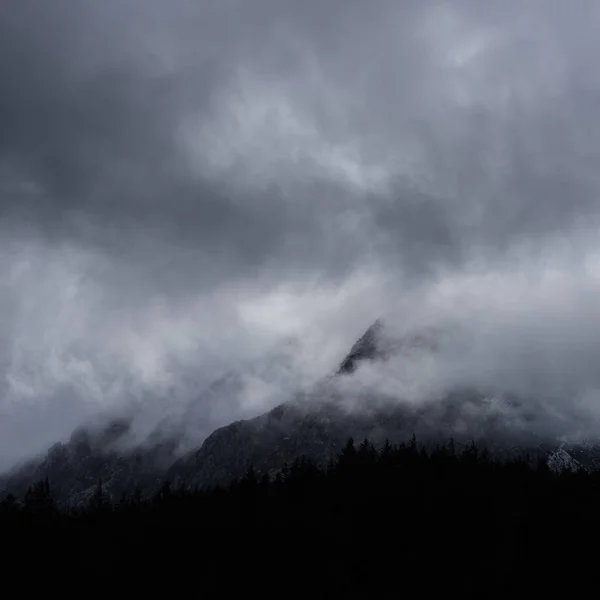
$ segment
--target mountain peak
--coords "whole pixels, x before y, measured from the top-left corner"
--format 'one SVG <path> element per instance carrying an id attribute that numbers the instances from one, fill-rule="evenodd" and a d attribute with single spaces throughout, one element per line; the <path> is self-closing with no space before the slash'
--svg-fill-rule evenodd
<path id="1" fill-rule="evenodd" d="M 350 351 L 341 364 L 338 370 L 338 374 L 349 374 L 354 372 L 361 361 L 374 359 L 382 356 L 382 352 L 380 346 L 381 337 L 383 332 L 383 320 L 377 319 L 367 330 L 363 335 L 352 347 Z"/>

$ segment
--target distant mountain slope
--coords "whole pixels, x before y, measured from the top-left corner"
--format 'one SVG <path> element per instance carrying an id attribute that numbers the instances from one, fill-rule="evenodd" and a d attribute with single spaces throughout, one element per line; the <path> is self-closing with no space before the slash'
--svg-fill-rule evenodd
<path id="1" fill-rule="evenodd" d="M 451 436 L 459 447 L 473 439 L 497 456 L 506 458 L 527 454 L 534 463 L 540 459 L 551 460 L 551 465 L 566 464 L 571 452 L 577 452 L 582 460 L 577 464 L 574 458 L 571 465 L 595 467 L 600 461 L 592 452 L 592 447 L 585 449 L 534 435 L 525 435 L 510 429 L 504 421 L 497 418 L 492 405 L 499 400 L 484 397 L 474 392 L 460 391 L 446 396 L 437 402 L 416 409 L 400 404 L 379 406 L 370 411 L 348 410 L 342 402 L 331 401 L 323 402 L 317 398 L 284 404 L 257 418 L 230 424 L 215 431 L 208 437 L 199 449 L 176 461 L 167 473 L 168 480 L 194 487 L 224 483 L 243 474 L 251 463 L 259 472 L 272 472 L 303 453 L 323 465 L 338 453 L 351 436 L 358 443 L 367 437 L 376 445 L 382 445 L 387 438 L 394 443 L 408 441 L 414 433 L 419 442 L 428 446 L 447 442 Z M 464 419 L 469 414 L 471 428 L 464 429 Z M 476 408 L 480 414 L 479 420 L 472 418 Z M 560 452 L 560 457 L 553 458 L 555 452 Z"/>
<path id="2" fill-rule="evenodd" d="M 100 481 L 106 492 L 116 499 L 125 490 L 131 490 L 137 487 L 147 490 L 155 488 L 160 482 L 165 469 L 175 460 L 175 443 L 163 442 L 152 447 L 136 448 L 128 452 L 119 451 L 118 441 L 127 434 L 130 425 L 127 421 L 115 420 L 98 431 L 82 428 L 75 431 L 67 444 L 58 443 L 52 446 L 44 457 L 31 460 L 8 473 L 0 482 L 1 488 L 21 496 L 30 484 L 46 477 L 51 481 L 53 491 L 59 500 L 74 505 L 87 502 Z"/>
<path id="3" fill-rule="evenodd" d="M 388 439 L 393 442 L 406 441 L 414 432 L 423 444 L 445 442 L 452 436 L 459 445 L 473 439 L 485 445 L 493 454 L 504 457 L 527 453 L 532 461 L 547 460 L 551 468 L 597 468 L 600 464 L 599 446 L 574 445 L 558 441 L 549 422 L 544 424 L 545 437 L 534 435 L 527 421 L 548 418 L 542 407 L 533 403 L 528 412 L 523 409 L 523 400 L 512 397 L 491 398 L 472 390 L 458 390 L 416 407 L 398 402 L 375 402 L 367 395 L 350 410 L 337 384 L 340 378 L 352 375 L 366 360 L 386 360 L 391 352 L 424 346 L 434 351 L 436 342 L 430 335 L 415 336 L 391 345 L 385 338 L 382 321 L 376 321 L 353 346 L 334 375 L 311 390 L 256 418 L 238 421 L 217 429 L 200 446 L 180 456 L 181 438 L 193 417 L 193 408 L 183 413 L 183 417 L 162 425 L 142 444 L 127 450 L 125 443 L 131 424 L 126 420 L 115 420 L 102 427 L 76 430 L 67 444 L 55 444 L 43 457 L 19 466 L 0 479 L 0 489 L 21 495 L 34 481 L 47 477 L 60 501 L 70 504 L 86 502 L 100 480 L 106 493 L 117 499 L 122 492 L 137 488 L 150 495 L 166 479 L 180 485 L 199 487 L 227 482 L 243 474 L 251 463 L 260 472 L 273 472 L 303 453 L 323 464 L 338 453 L 350 436 L 358 442 L 367 437 L 377 445 Z M 205 393 L 215 395 L 236 393 L 243 388 L 237 375 L 233 374 L 212 385 Z"/>

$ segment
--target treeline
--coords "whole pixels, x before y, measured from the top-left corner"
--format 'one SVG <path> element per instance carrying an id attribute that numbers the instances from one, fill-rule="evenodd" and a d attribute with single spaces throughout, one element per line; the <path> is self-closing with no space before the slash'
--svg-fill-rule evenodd
<path id="1" fill-rule="evenodd" d="M 51 482 L 39 481 L 20 499 L 10 496 L 0 504 L 0 530 L 5 536 L 18 531 L 19 539 L 69 540 L 72 546 L 86 548 L 79 567 L 96 574 L 123 573 L 135 563 L 160 569 L 190 561 L 213 575 L 220 569 L 242 569 L 257 564 L 273 576 L 292 572 L 298 587 L 319 580 L 326 590 L 348 594 L 355 589 L 388 589 L 401 571 L 405 586 L 418 583 L 416 573 L 429 572 L 435 575 L 420 582 L 424 588 L 432 585 L 485 597 L 505 593 L 526 581 L 540 589 L 549 574 L 540 572 L 558 559 L 561 577 L 574 568 L 580 582 L 585 559 L 592 556 L 589 543 L 600 529 L 600 474 L 582 470 L 552 473 L 544 460 L 533 466 L 527 457 L 499 462 L 472 443 L 458 453 L 452 441 L 429 451 L 419 446 L 414 438 L 410 442 L 376 449 L 368 439 L 357 445 L 350 439 L 339 456 L 323 469 L 304 456 L 273 474 L 257 473 L 251 466 L 244 477 L 228 486 L 195 491 L 165 483 L 153 497 L 144 499 L 138 490 L 113 502 L 103 492 L 101 481 L 87 507 L 62 511 L 52 497 Z M 220 555 L 219 544 L 234 538 L 237 545 Z M 294 555 L 310 566 L 299 577 L 300 562 L 292 569 Z M 556 586 L 559 572 L 551 573 Z"/>

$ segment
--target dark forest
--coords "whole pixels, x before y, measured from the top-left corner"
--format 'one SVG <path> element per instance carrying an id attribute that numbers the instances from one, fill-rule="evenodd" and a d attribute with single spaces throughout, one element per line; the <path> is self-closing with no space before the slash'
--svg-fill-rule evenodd
<path id="1" fill-rule="evenodd" d="M 429 451 L 413 440 L 376 449 L 367 439 L 356 445 L 351 438 L 337 459 L 322 469 L 302 456 L 273 475 L 257 473 L 251 466 L 244 477 L 225 487 L 193 491 L 164 482 L 159 492 L 145 499 L 136 489 L 116 500 L 105 496 L 100 481 L 88 506 L 68 509 L 59 507 L 53 498 L 50 480 L 39 481 L 20 499 L 9 495 L 0 506 L 0 525 L 5 542 L 27 548 L 27 564 L 46 570 L 52 577 L 65 576 L 58 566 L 66 566 L 80 577 L 102 581 L 148 581 L 148 574 L 162 581 L 192 577 L 199 592 L 225 595 L 239 588 L 274 594 L 349 597 L 400 597 L 406 592 L 460 594 L 476 597 L 503 597 L 528 591 L 557 590 L 562 583 L 574 584 L 593 574 L 593 565 L 586 566 L 587 547 L 594 545 L 599 528 L 600 474 L 583 470 L 552 472 L 544 461 L 533 465 L 527 456 L 500 463 L 473 443 L 457 452 L 453 441 Z"/>

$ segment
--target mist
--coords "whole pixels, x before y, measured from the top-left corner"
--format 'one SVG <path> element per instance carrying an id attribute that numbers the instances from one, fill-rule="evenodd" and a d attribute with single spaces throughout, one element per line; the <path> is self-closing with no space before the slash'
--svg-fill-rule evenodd
<path id="1" fill-rule="evenodd" d="M 75 427 L 100 415 L 135 413 L 138 438 L 193 404 L 198 443 L 214 427 L 263 412 L 333 373 L 353 343 L 376 318 L 383 317 L 391 338 L 419 330 L 439 332 L 438 349 L 364 365 L 347 380 L 402 402 L 430 402 L 452 387 L 473 386 L 489 395 L 512 393 L 533 398 L 563 415 L 568 429 L 578 429 L 582 414 L 592 434 L 597 422 L 599 227 L 600 87 L 596 63 L 600 9 L 594 2 L 509 0 L 489 8 L 476 1 L 379 3 L 254 0 L 250 2 L 171 1 L 7 0 L 0 12 L 0 274 L 0 469 L 69 436 Z M 225 397 L 203 391 L 233 370 L 241 375 L 235 392 Z"/>
<path id="2" fill-rule="evenodd" d="M 476 392 L 486 399 L 474 414 L 463 416 L 475 420 L 495 415 L 508 420 L 527 420 L 528 433 L 556 439 L 556 435 L 573 440 L 596 438 L 599 430 L 600 379 L 597 366 L 600 358 L 598 293 L 599 283 L 593 264 L 577 269 L 562 266 L 547 254 L 544 268 L 527 273 L 509 269 L 467 273 L 439 280 L 412 296 L 399 312 L 389 312 L 379 342 L 384 359 L 363 362 L 354 373 L 339 379 L 336 392 L 344 397 L 350 410 L 371 409 L 375 406 L 398 404 L 410 410 L 434 406 L 452 393 L 464 391 Z"/>

